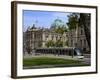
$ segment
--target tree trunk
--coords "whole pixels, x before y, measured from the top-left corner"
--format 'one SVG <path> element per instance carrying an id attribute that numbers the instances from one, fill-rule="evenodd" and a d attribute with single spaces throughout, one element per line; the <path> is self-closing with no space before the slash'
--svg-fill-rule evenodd
<path id="1" fill-rule="evenodd" d="M 91 48 L 91 44 L 90 37 L 91 39 L 90 34 L 90 18 L 89 14 L 82 14 L 81 12 L 80 17 L 80 22 L 83 26 L 85 33 L 85 34 L 89 48 Z M 88 22 L 89 20 L 89 24 L 88 26 Z"/>
<path id="2" fill-rule="evenodd" d="M 77 45 L 78 41 L 78 24 L 76 24 L 76 29 L 75 33 L 76 37 L 75 42 L 75 47 L 79 46 Z"/>

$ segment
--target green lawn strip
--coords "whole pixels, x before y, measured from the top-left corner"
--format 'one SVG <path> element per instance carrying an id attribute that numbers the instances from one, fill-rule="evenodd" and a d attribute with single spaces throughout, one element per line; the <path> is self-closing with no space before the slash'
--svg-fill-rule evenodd
<path id="1" fill-rule="evenodd" d="M 74 65 L 86 65 L 81 62 L 82 61 L 75 60 L 71 60 L 58 58 L 54 58 L 42 57 L 37 57 L 39 58 L 35 57 L 33 58 L 25 58 L 27 59 L 24 58 L 23 62 L 23 66 L 34 66 L 47 65 L 67 65 L 65 66 Z"/>

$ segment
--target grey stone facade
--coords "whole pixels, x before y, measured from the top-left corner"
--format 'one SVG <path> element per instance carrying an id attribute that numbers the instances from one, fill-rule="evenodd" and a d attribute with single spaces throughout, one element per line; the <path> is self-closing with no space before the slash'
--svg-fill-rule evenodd
<path id="1" fill-rule="evenodd" d="M 46 42 L 50 40 L 54 41 L 55 43 L 58 39 L 59 40 L 63 41 L 63 47 L 77 47 L 81 48 L 85 51 L 89 51 L 90 50 L 88 45 L 87 42 L 86 37 L 84 31 L 85 30 L 81 27 L 78 27 L 77 32 L 77 37 L 76 34 L 76 30 L 74 29 L 70 31 L 66 32 L 65 32 L 62 34 L 55 33 L 54 31 L 46 29 L 39 29 L 35 28 L 34 24 L 33 27 L 27 29 L 27 31 L 23 33 L 23 39 L 24 53 L 26 50 L 24 49 L 28 49 L 33 50 L 37 48 L 42 48 L 40 47 L 45 48 L 46 48 Z M 65 45 L 66 43 L 67 41 L 67 45 Z"/>
<path id="2" fill-rule="evenodd" d="M 23 33 L 24 37 L 23 35 L 24 39 L 23 37 L 24 41 L 23 39 L 24 46 L 25 44 L 28 48 L 29 47 L 33 49 L 43 47 L 45 48 L 46 46 L 46 44 L 45 46 L 46 42 L 52 40 L 53 42 L 57 42 L 55 41 L 60 40 L 64 42 L 67 40 L 66 33 L 63 34 L 63 35 L 56 33 L 53 31 L 45 29 L 36 29 L 32 27 L 33 28 L 29 28 L 26 32 Z M 64 45 L 64 44 L 63 43 L 63 45 Z"/>

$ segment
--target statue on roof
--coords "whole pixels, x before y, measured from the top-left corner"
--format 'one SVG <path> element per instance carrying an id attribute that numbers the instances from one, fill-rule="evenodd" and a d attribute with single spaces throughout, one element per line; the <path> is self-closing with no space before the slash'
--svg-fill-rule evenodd
<path id="1" fill-rule="evenodd" d="M 36 29 L 35 24 L 32 24 L 34 25 L 30 28 L 32 29 Z"/>

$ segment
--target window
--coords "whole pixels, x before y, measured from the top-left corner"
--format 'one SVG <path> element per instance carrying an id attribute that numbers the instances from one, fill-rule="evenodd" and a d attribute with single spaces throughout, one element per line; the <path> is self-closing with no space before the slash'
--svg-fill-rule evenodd
<path id="1" fill-rule="evenodd" d="M 52 35 L 52 39 L 53 41 L 53 37 Z"/>
<path id="2" fill-rule="evenodd" d="M 46 35 L 46 38 L 48 38 L 48 35 Z"/>
<path id="3" fill-rule="evenodd" d="M 71 40 L 71 46 L 73 46 L 73 40 Z"/>
<path id="4" fill-rule="evenodd" d="M 80 40 L 80 44 L 82 47 L 82 40 Z"/>
<path id="5" fill-rule="evenodd" d="M 56 41 L 58 38 L 58 36 L 56 36 Z"/>
<path id="6" fill-rule="evenodd" d="M 81 28 L 81 35 L 83 35 L 83 30 Z"/>

